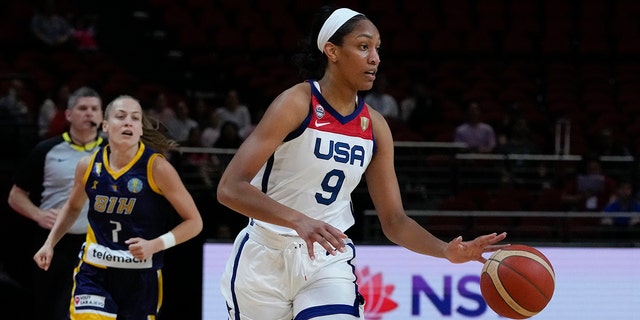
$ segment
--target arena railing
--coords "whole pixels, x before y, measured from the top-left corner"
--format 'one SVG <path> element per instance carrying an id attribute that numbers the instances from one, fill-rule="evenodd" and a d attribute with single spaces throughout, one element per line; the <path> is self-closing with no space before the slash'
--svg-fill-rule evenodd
<path id="1" fill-rule="evenodd" d="M 421 223 L 437 225 L 438 221 L 461 216 L 467 218 L 464 226 L 455 228 L 448 222 L 443 226 L 436 227 L 444 236 L 448 236 L 447 224 L 455 230 L 474 232 L 473 228 L 479 217 L 496 218 L 507 217 L 508 231 L 519 240 L 557 242 L 562 243 L 580 241 L 603 241 L 608 243 L 633 242 L 640 242 L 640 228 L 611 228 L 600 223 L 604 215 L 599 212 L 577 212 L 565 211 L 543 212 L 526 210 L 520 211 L 448 211 L 438 210 L 439 204 L 446 198 L 465 188 L 482 188 L 490 193 L 500 187 L 503 182 L 505 167 L 517 176 L 519 184 L 529 187 L 534 194 L 546 181 L 537 176 L 542 165 L 546 166 L 552 178 L 562 170 L 577 170 L 583 157 L 579 155 L 555 154 L 478 154 L 465 152 L 466 145 L 460 143 L 395 141 L 396 167 L 398 179 L 407 213 Z M 366 180 L 362 179 L 361 184 L 353 194 L 354 206 L 357 216 L 363 219 L 362 236 L 367 241 L 384 241 L 379 228 L 373 218 L 375 211 L 366 191 Z M 600 157 L 605 170 L 615 177 L 634 175 L 636 164 L 633 156 L 622 157 Z M 231 156 L 237 149 L 180 147 L 181 154 L 200 153 Z M 547 226 L 531 225 L 530 229 L 540 229 L 541 233 L 529 232 L 530 236 L 518 236 L 526 233 L 526 226 L 523 218 L 538 218 L 549 222 Z M 637 217 L 639 213 L 619 213 L 614 216 Z M 221 168 L 211 178 L 215 188 Z M 191 184 L 187 187 L 200 191 L 200 186 Z"/>

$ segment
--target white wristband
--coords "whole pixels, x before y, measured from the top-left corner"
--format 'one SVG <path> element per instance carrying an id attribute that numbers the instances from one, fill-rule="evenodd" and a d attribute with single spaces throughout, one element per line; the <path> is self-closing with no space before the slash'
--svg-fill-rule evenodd
<path id="1" fill-rule="evenodd" d="M 164 247 L 165 250 L 171 247 L 175 246 L 176 242 L 175 237 L 171 231 L 170 231 L 160 236 L 161 241 L 162 240 Z"/>

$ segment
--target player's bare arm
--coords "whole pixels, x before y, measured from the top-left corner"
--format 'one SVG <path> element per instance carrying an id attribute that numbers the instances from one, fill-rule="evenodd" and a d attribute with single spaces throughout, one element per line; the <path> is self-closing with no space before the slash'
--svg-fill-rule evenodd
<path id="1" fill-rule="evenodd" d="M 180 244 L 198 235 L 201 231 L 203 227 L 202 219 L 193 199 L 187 191 L 174 167 L 163 157 L 157 155 L 152 162 L 152 178 L 159 190 L 167 199 L 183 220 L 167 234 L 169 244 L 165 243 L 163 236 L 152 239 L 145 239 L 137 237 L 131 238 L 125 241 L 132 255 L 138 259 L 147 259 L 157 252 L 168 249 L 167 245 L 171 246 Z"/>
<path id="2" fill-rule="evenodd" d="M 309 112 L 310 92 L 308 83 L 300 83 L 287 90 L 275 99 L 266 111 L 262 119 L 253 132 L 244 142 L 235 155 L 222 177 L 218 189 L 218 200 L 234 210 L 250 217 L 274 224 L 285 226 L 296 230 L 301 238 L 305 239 L 308 247 L 312 247 L 313 242 L 318 242 L 330 252 L 343 248 L 344 244 L 341 239 L 347 237 L 341 231 L 323 222 L 308 217 L 297 211 L 278 203 L 250 184 L 251 180 L 289 133 L 296 129 L 302 122 Z M 311 256 L 314 250 L 309 250 Z"/>
<path id="3" fill-rule="evenodd" d="M 87 196 L 84 189 L 84 177 L 91 159 L 87 156 L 78 161 L 75 172 L 74 184 L 69 197 L 61 209 L 58 217 L 45 242 L 38 252 L 34 256 L 34 260 L 40 268 L 47 270 L 51 262 L 53 255 L 53 248 L 69 229 L 73 224 L 80 214 L 83 207 L 87 199 Z"/>
<path id="4" fill-rule="evenodd" d="M 154 161 L 152 171 L 155 182 L 183 220 L 179 225 L 175 227 L 172 231 L 176 239 L 176 244 L 179 244 L 196 236 L 200 233 L 203 227 L 202 219 L 195 202 L 182 182 L 175 168 L 165 159 L 161 157 L 157 157 Z"/>
<path id="5" fill-rule="evenodd" d="M 394 152 L 392 135 L 386 122 L 378 112 L 372 112 L 372 119 L 378 148 L 366 173 L 367 184 L 385 235 L 393 242 L 415 252 L 441 258 L 446 258 L 452 262 L 483 261 L 482 253 L 499 249 L 503 245 L 494 245 L 506 237 L 506 234 L 493 234 L 479 237 L 463 243 L 462 238 L 457 238 L 448 243 L 439 239 L 425 229 L 405 213 L 402 204 L 401 196 L 394 167 Z"/>

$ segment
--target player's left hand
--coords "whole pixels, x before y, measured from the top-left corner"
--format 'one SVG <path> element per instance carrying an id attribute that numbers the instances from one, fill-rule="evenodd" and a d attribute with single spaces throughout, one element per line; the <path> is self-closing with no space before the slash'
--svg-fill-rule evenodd
<path id="1" fill-rule="evenodd" d="M 158 251 L 154 246 L 154 243 L 151 241 L 135 237 L 137 238 L 130 238 L 124 242 L 129 245 L 129 250 L 133 256 L 137 259 L 142 260 L 149 258 Z"/>
<path id="2" fill-rule="evenodd" d="M 485 264 L 486 259 L 481 255 L 486 252 L 491 252 L 509 246 L 509 244 L 495 245 L 506 238 L 506 232 L 498 234 L 496 233 L 480 236 L 470 241 L 462 241 L 462 237 L 460 236 L 448 243 L 445 249 L 445 257 L 453 263 L 462 263 L 470 261 L 478 261 Z"/>

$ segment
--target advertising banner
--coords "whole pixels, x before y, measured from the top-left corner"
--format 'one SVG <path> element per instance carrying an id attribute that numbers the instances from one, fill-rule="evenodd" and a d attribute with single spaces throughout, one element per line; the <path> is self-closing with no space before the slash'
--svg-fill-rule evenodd
<path id="1" fill-rule="evenodd" d="M 453 264 L 441 259 L 420 255 L 398 246 L 384 246 L 356 245 L 356 268 L 360 290 L 366 300 L 366 320 L 448 319 L 503 319 L 488 307 L 481 295 L 479 282 L 482 263 L 476 262 Z M 552 263 L 556 277 L 555 292 L 547 307 L 531 319 L 567 320 L 606 319 L 639 319 L 640 311 L 640 248 L 584 248 L 537 247 Z M 219 281 L 232 244 L 208 243 L 204 247 L 203 286 L 203 320 L 213 320 L 226 319 L 226 306 L 219 289 Z"/>

